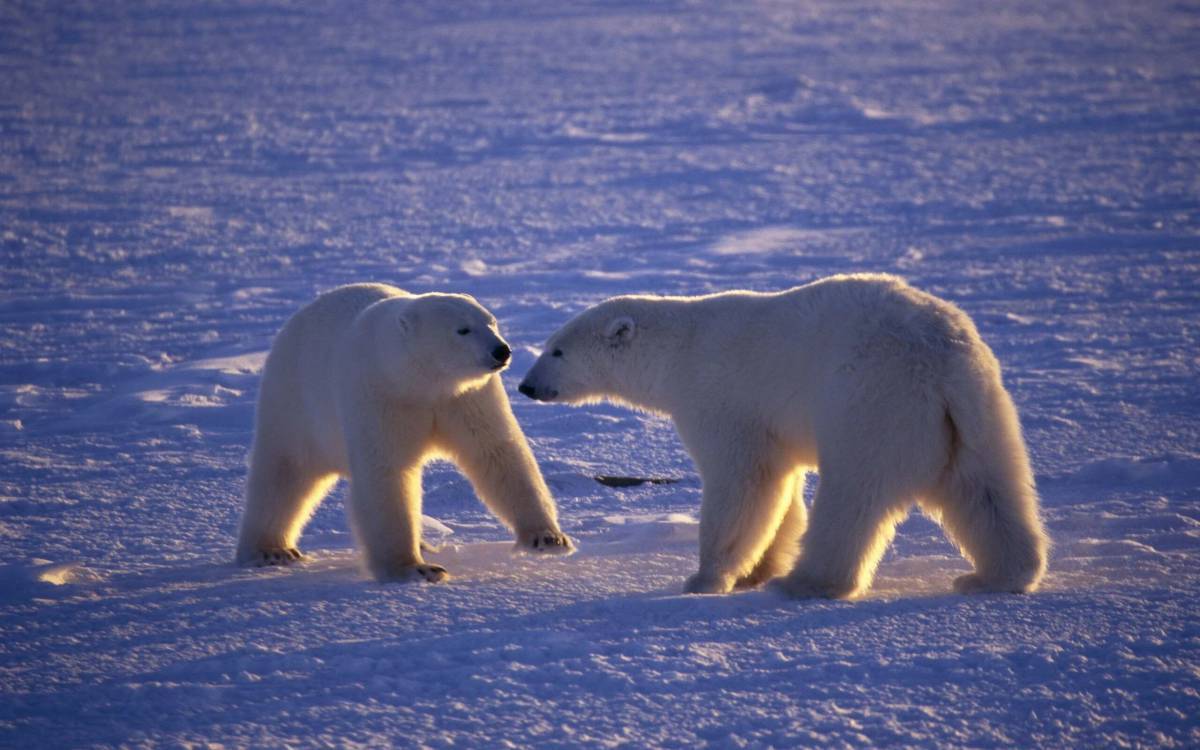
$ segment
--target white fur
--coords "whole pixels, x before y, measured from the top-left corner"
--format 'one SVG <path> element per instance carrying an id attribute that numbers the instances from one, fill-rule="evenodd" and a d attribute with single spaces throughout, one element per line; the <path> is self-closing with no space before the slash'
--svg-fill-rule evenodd
<path id="1" fill-rule="evenodd" d="M 461 295 L 430 294 L 417 296 L 383 284 L 355 284 L 331 290 L 295 314 L 280 331 L 268 356 L 262 377 L 237 556 L 238 562 L 275 564 L 299 558 L 296 542 L 308 518 L 338 477 L 350 478 L 348 511 L 368 569 L 378 580 L 445 578 L 444 569 L 424 563 L 421 552 L 421 465 L 436 454 L 455 460 L 490 510 L 516 533 L 518 544 L 536 551 L 571 551 L 571 544 L 557 526 L 554 503 L 512 412 L 498 374 L 505 363 L 492 356 L 497 347 L 508 348 L 495 329 L 495 319 L 472 298 Z"/>
<path id="2" fill-rule="evenodd" d="M 795 596 L 851 597 L 866 590 L 897 525 L 915 503 L 939 522 L 976 571 L 954 581 L 958 591 L 1033 591 L 1045 571 L 1048 542 L 1038 515 L 1038 500 L 1015 409 L 1002 384 L 999 365 L 966 313 L 889 275 L 841 275 L 771 295 L 739 291 L 694 298 L 631 296 L 613 298 L 585 311 L 554 333 L 520 389 L 532 398 L 580 403 L 605 398 L 671 416 L 703 479 L 699 570 L 685 586 L 690 592 L 723 592 L 791 571 L 774 585 Z M 818 468 L 821 482 L 807 523 L 796 477 L 807 468 Z"/>

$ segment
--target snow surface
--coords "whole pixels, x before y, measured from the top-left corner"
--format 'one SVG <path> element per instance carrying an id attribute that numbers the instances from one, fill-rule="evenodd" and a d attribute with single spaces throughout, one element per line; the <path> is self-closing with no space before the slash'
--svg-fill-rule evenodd
<path id="1" fill-rule="evenodd" d="M 0 3 L 0 742 L 5 747 L 163 746 L 756 747 L 902 745 L 994 747 L 1200 746 L 1200 74 L 1200 6 L 1193 2 L 852 0 L 634 3 L 233 1 L 17 2 Z M 575 311 L 612 293 L 779 289 L 843 271 L 893 271 L 967 309 L 1002 361 L 1025 426 L 1055 548 L 1044 591 L 1032 596 L 953 596 L 948 583 L 967 566 L 930 522 L 916 515 L 903 525 L 870 595 L 860 602 L 786 601 L 760 591 L 702 598 L 677 593 L 695 564 L 699 479 L 668 422 L 616 407 L 541 406 L 514 393 L 544 338 Z M 442 586 L 372 584 L 360 574 L 338 491 L 318 512 L 301 543 L 312 559 L 289 569 L 237 569 L 230 564 L 259 368 L 272 336 L 291 311 L 332 285 L 368 280 L 472 293 L 492 309 L 517 351 L 504 380 L 581 553 L 567 560 L 513 557 L 506 534 L 448 464 L 426 471 L 426 514 L 454 581 Z M 611 488 L 592 481 L 594 474 L 679 478 L 677 483 Z"/>

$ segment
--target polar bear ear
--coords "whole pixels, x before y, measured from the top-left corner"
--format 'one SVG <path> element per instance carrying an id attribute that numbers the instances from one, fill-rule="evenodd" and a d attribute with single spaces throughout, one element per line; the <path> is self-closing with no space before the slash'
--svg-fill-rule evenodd
<path id="1" fill-rule="evenodd" d="M 607 325 L 605 331 L 605 337 L 615 345 L 627 343 L 633 339 L 636 331 L 636 326 L 634 320 L 627 316 L 621 316 L 611 320 Z"/>

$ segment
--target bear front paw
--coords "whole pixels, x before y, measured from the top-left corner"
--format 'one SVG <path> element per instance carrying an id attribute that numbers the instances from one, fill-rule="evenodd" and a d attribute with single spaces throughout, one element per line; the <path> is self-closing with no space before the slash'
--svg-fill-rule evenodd
<path id="1" fill-rule="evenodd" d="M 432 583 L 440 582 L 448 579 L 449 575 L 446 569 L 440 565 L 430 564 L 423 564 L 414 566 L 415 573 L 419 578 Z"/>
<path id="2" fill-rule="evenodd" d="M 788 576 L 773 579 L 766 584 L 768 590 L 793 599 L 812 599 L 816 598 L 831 599 L 843 599 L 850 598 L 854 593 L 853 588 L 848 586 L 822 583 Z"/>
<path id="3" fill-rule="evenodd" d="M 728 593 L 732 587 L 732 582 L 725 577 L 707 573 L 699 572 L 687 579 L 684 585 L 684 593 L 691 594 L 721 594 Z"/>
<path id="4" fill-rule="evenodd" d="M 773 571 L 761 569 L 755 569 L 753 572 L 737 580 L 734 585 L 734 590 L 748 590 L 757 588 L 778 575 Z"/>
<path id="5" fill-rule="evenodd" d="M 517 551 L 533 552 L 538 554 L 567 555 L 574 553 L 576 549 L 571 539 L 559 531 L 546 529 L 534 532 L 529 532 L 519 536 L 516 547 Z"/>
<path id="6" fill-rule="evenodd" d="M 257 550 L 239 560 L 240 564 L 260 567 L 289 565 L 294 562 L 304 559 L 304 555 L 295 547 L 273 548 Z"/>
<path id="7" fill-rule="evenodd" d="M 445 568 L 435 564 L 421 563 L 419 564 L 405 565 L 387 571 L 377 578 L 382 582 L 421 582 L 438 583 L 449 579 L 449 574 Z"/>
<path id="8" fill-rule="evenodd" d="M 957 577 L 953 583 L 954 591 L 960 594 L 1015 593 L 1027 593 L 1031 587 L 1014 583 L 1004 583 L 988 581 L 975 572 Z"/>

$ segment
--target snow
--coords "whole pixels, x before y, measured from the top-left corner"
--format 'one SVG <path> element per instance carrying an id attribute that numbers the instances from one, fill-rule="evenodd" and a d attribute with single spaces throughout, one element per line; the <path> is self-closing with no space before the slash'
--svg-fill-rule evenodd
<path id="1" fill-rule="evenodd" d="M 238 0 L 204 3 L 108 2 L 0 6 L 0 731 L 0 747 L 167 746 L 673 747 L 916 746 L 1197 746 L 1200 738 L 1200 193 L 1200 12 L 1192 2 L 905 2 L 361 3 Z M 845 271 L 891 271 L 964 307 L 997 353 L 1021 412 L 1055 549 L 1044 590 L 1032 596 L 953 596 L 949 581 L 967 567 L 931 522 L 915 514 L 901 528 L 869 596 L 857 602 L 787 601 L 762 591 L 696 598 L 678 592 L 695 566 L 699 481 L 669 422 L 617 407 L 536 405 L 514 391 L 547 336 L 573 312 L 614 293 L 779 289 Z M 550 560 L 511 554 L 511 540 L 448 463 L 426 471 L 426 534 L 454 579 L 443 586 L 382 586 L 362 576 L 344 515 L 342 487 L 319 509 L 301 542 L 310 560 L 288 569 L 239 569 L 230 564 L 259 372 L 272 336 L 288 315 L 322 289 L 362 280 L 473 294 L 494 311 L 516 352 L 504 380 L 580 553 Z M 679 479 L 674 483 L 602 486 L 600 475 Z"/>

